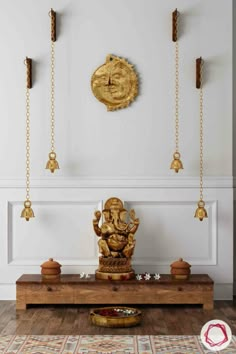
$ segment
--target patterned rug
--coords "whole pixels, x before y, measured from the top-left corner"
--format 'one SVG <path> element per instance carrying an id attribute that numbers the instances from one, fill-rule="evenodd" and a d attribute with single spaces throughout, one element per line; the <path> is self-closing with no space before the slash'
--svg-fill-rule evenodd
<path id="1" fill-rule="evenodd" d="M 30 335 L 16 335 L 14 336 L 0 336 L 0 353 L 4 353 L 13 354 L 17 353 L 26 354 L 51 354 L 55 353 L 68 354 L 135 354 L 174 354 L 190 354 L 213 353 L 204 348 L 199 337 L 195 336 L 124 336 L 108 335 L 104 336 L 98 335 L 91 336 L 87 335 L 75 336 L 52 335 L 48 336 Z M 236 337 L 234 336 L 229 346 L 224 350 L 219 353 L 236 354 Z"/>

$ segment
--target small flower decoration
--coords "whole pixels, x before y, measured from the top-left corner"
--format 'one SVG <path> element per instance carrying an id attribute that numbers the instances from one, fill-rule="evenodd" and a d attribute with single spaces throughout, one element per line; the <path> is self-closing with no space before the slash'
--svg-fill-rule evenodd
<path id="1" fill-rule="evenodd" d="M 151 278 L 151 277 L 150 273 L 145 273 L 144 278 L 146 280 L 150 280 Z"/>
<path id="2" fill-rule="evenodd" d="M 155 273 L 154 278 L 155 280 L 159 280 L 161 278 L 160 274 Z"/>
<path id="3" fill-rule="evenodd" d="M 136 279 L 140 281 L 141 279 L 142 281 L 142 275 L 138 274 L 136 275 Z"/>
<path id="4" fill-rule="evenodd" d="M 89 274 L 85 274 L 85 278 L 90 278 L 90 275 Z"/>
<path id="5" fill-rule="evenodd" d="M 81 273 L 80 274 L 80 278 L 84 278 L 85 277 L 85 273 L 83 272 Z"/>

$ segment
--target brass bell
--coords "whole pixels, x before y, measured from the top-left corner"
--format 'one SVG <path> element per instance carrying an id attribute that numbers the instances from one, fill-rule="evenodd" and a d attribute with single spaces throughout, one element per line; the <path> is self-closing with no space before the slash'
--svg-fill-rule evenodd
<path id="1" fill-rule="evenodd" d="M 31 207 L 31 202 L 30 200 L 26 200 L 24 203 L 24 209 L 22 210 L 21 217 L 25 218 L 27 222 L 28 220 L 29 222 L 29 219 L 34 217 L 34 213 Z"/>
<path id="2" fill-rule="evenodd" d="M 49 161 L 47 162 L 46 169 L 50 169 L 50 170 L 53 174 L 55 169 L 59 169 L 59 165 L 56 159 L 56 153 L 54 152 L 50 152 L 49 155 Z"/>
<path id="3" fill-rule="evenodd" d="M 170 169 L 174 169 L 177 174 L 179 170 L 182 169 L 183 169 L 183 165 L 180 159 L 180 154 L 179 152 L 175 152 L 173 155 L 173 161 L 172 161 Z"/>
<path id="4" fill-rule="evenodd" d="M 198 217 L 201 222 L 203 219 L 208 217 L 207 212 L 205 208 L 205 202 L 202 200 L 201 199 L 198 203 L 198 208 L 196 209 L 195 216 L 197 219 Z"/>

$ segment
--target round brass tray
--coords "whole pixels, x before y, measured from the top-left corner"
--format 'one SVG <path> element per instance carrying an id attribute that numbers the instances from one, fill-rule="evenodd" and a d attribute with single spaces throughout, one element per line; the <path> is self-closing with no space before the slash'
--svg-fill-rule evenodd
<path id="1" fill-rule="evenodd" d="M 90 315 L 91 322 L 95 325 L 105 327 L 131 327 L 139 324 L 141 320 L 141 311 L 138 311 L 140 310 L 134 308 L 117 306 L 112 306 L 114 307 L 109 307 L 99 308 L 91 310 Z"/>

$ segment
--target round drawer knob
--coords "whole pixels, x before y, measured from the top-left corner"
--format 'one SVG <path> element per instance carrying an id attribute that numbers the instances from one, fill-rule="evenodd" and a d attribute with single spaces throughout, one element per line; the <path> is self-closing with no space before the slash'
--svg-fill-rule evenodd
<path id="1" fill-rule="evenodd" d="M 118 288 L 114 286 L 112 289 L 114 291 L 118 291 Z"/>
<path id="2" fill-rule="evenodd" d="M 53 289 L 52 288 L 48 286 L 47 289 L 47 291 L 51 292 Z"/>
<path id="3" fill-rule="evenodd" d="M 183 288 L 182 287 L 178 287 L 178 291 L 183 291 Z"/>

